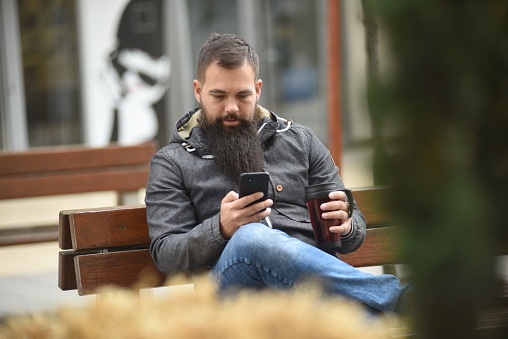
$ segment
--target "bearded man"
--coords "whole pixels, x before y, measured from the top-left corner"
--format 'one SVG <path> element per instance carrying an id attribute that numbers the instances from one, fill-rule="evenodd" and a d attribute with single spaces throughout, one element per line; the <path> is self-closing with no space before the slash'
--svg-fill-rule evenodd
<path id="1" fill-rule="evenodd" d="M 318 278 L 327 293 L 362 303 L 372 312 L 395 312 L 406 290 L 395 276 L 367 274 L 342 262 L 337 256 L 317 249 L 304 196 L 304 186 L 333 181 L 341 190 L 344 186 L 329 152 L 309 128 L 285 119 L 258 105 L 263 82 L 259 77 L 259 59 L 253 48 L 238 36 L 230 34 L 212 34 L 200 50 L 197 69 L 198 79 L 193 82 L 195 97 L 200 106 L 186 113 L 178 122 L 169 144 L 154 155 L 145 198 L 151 243 L 150 250 L 157 267 L 167 275 L 182 273 L 192 274 L 208 270 L 217 283 L 219 292 L 226 293 L 244 288 L 255 289 L 292 289 L 305 278 Z M 341 234 L 342 246 L 338 252 L 347 253 L 359 248 L 365 237 L 366 224 L 362 212 L 355 208 L 351 219 L 345 193 L 337 190 L 328 196 L 333 200 L 320 206 L 325 219 L 336 219 L 340 221 L 329 230 Z M 267 200 L 247 206 L 262 197 L 262 192 L 239 198 L 238 192 L 240 175 L 245 172 L 267 171 L 271 177 Z M 269 228 L 265 223 L 268 216 L 271 221 Z"/>

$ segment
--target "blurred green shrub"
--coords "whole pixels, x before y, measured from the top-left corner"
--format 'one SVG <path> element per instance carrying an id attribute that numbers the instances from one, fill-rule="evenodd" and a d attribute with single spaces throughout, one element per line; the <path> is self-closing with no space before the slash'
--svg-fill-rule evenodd
<path id="1" fill-rule="evenodd" d="M 416 285 L 415 308 L 415 326 L 424 338 L 467 338 L 473 335 L 480 310 L 491 301 L 497 290 L 494 257 L 500 249 L 508 245 L 508 69 L 508 0 L 463 1 L 443 0 L 365 0 L 368 10 L 374 14 L 387 38 L 390 67 L 385 75 L 371 80 L 368 92 L 373 123 L 384 129 L 389 126 L 396 129 L 395 133 L 384 134 L 378 141 L 383 143 L 383 168 L 395 193 L 390 200 L 392 210 L 402 227 L 401 240 L 406 258 L 411 264 L 412 277 Z"/>

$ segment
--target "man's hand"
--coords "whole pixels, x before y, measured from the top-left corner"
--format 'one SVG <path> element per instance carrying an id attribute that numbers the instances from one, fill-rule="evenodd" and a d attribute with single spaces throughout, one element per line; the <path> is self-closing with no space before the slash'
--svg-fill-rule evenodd
<path id="1" fill-rule="evenodd" d="M 226 239 L 230 239 L 235 232 L 243 225 L 254 222 L 258 222 L 267 216 L 271 213 L 271 209 L 269 208 L 273 203 L 272 199 L 268 199 L 253 205 L 246 207 L 249 204 L 263 197 L 263 193 L 259 192 L 240 198 L 236 192 L 230 191 L 223 199 L 221 203 L 220 214 L 220 231 L 222 236 Z"/>
<path id="2" fill-rule="evenodd" d="M 346 202 L 346 194 L 341 191 L 336 191 L 329 193 L 329 197 L 332 201 L 320 205 L 321 210 L 325 211 L 322 215 L 323 219 L 338 219 L 340 223 L 338 225 L 329 227 L 329 230 L 334 233 L 338 233 L 342 235 L 347 235 L 351 230 L 351 220 L 349 217 L 349 212 L 350 206 Z"/>

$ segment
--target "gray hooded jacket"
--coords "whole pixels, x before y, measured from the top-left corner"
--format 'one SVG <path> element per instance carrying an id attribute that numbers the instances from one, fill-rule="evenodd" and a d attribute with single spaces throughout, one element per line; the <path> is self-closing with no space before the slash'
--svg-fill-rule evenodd
<path id="1" fill-rule="evenodd" d="M 201 111 L 196 108 L 186 113 L 177 123 L 175 131 L 168 145 L 157 152 L 151 160 L 150 173 L 146 193 L 147 218 L 151 240 L 150 252 L 157 267 L 166 274 L 199 272 L 211 267 L 218 259 L 228 241 L 221 236 L 219 229 L 219 217 L 221 201 L 230 190 L 238 192 L 239 184 L 229 179 L 222 173 L 209 151 L 206 138 L 197 120 Z M 304 186 L 326 182 L 337 182 L 340 188 L 344 188 L 336 167 L 328 151 L 309 128 L 279 117 L 260 106 L 263 118 L 260 124 L 259 134 L 265 145 L 265 170 L 271 176 L 268 197 L 274 201 L 270 217 L 273 227 L 312 245 L 316 245 L 304 196 Z M 341 253 L 351 252 L 359 248 L 365 237 L 365 218 L 359 210 L 355 209 L 353 216 L 353 231 L 342 239 Z"/>

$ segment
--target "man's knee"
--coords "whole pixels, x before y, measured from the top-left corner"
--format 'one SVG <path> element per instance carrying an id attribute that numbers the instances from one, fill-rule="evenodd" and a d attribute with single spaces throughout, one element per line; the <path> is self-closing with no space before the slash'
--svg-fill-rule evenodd
<path id="1" fill-rule="evenodd" d="M 238 250 L 243 250 L 248 251 L 251 253 L 259 250 L 266 246 L 269 246 L 273 239 L 275 231 L 263 224 L 259 223 L 251 223 L 241 227 L 235 233 L 231 239 L 229 245 L 234 246 Z"/>
<path id="2" fill-rule="evenodd" d="M 255 242 L 259 240 L 256 239 L 262 239 L 269 236 L 271 229 L 265 225 L 260 223 L 251 223 L 243 226 L 238 229 L 230 240 L 237 241 L 247 242 L 251 241 Z"/>

